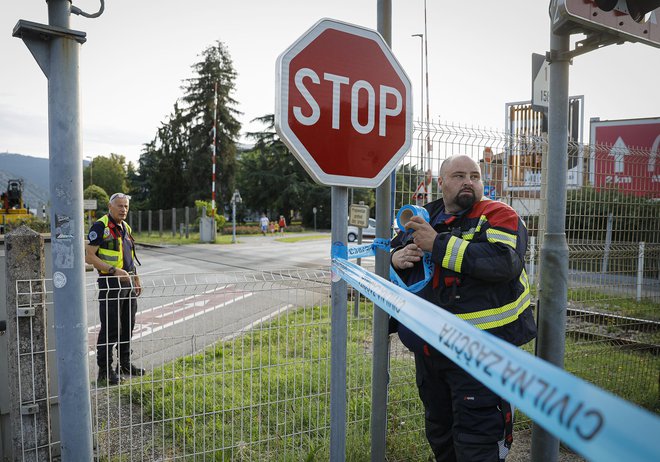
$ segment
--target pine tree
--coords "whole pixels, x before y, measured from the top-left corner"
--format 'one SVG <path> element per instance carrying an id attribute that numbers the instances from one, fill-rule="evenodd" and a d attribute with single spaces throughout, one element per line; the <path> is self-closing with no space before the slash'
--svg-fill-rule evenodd
<path id="1" fill-rule="evenodd" d="M 281 214 L 288 218 L 291 210 L 302 211 L 304 225 L 311 226 L 313 222 L 313 208 L 317 206 L 317 211 L 327 211 L 327 214 L 317 215 L 318 227 L 330 227 L 330 187 L 316 184 L 276 134 L 274 128 L 274 118 L 272 114 L 255 119 L 265 125 L 265 129 L 260 132 L 248 133 L 248 137 L 256 141 L 253 151 L 242 154 L 240 164 L 240 188 L 244 203 L 249 205 L 252 209 L 267 213 L 272 219 Z"/>
<path id="2" fill-rule="evenodd" d="M 154 208 L 181 207 L 192 204 L 198 199 L 211 200 L 212 164 L 211 142 L 214 108 L 216 112 L 216 205 L 221 212 L 228 204 L 235 186 L 236 158 L 236 142 L 241 126 L 236 117 L 241 113 L 234 108 L 238 103 L 231 96 L 235 88 L 236 73 L 228 51 L 222 42 L 218 42 L 203 51 L 201 55 L 202 60 L 192 66 L 195 76 L 184 81 L 182 88 L 184 95 L 174 106 L 173 112 L 158 130 L 154 140 L 146 145 L 140 160 L 140 178 L 134 183 L 142 188 L 141 193 L 147 207 Z M 217 99 L 214 98 L 217 83 Z"/>

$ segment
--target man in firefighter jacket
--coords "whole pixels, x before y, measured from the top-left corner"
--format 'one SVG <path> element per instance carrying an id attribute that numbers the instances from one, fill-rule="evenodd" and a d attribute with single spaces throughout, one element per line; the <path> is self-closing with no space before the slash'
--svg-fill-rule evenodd
<path id="1" fill-rule="evenodd" d="M 392 242 L 391 264 L 402 282 L 411 285 L 428 278 L 428 282 L 416 294 L 475 326 L 518 346 L 526 343 L 536 337 L 536 325 L 530 305 L 529 283 L 524 267 L 524 257 L 527 245 L 527 231 L 523 222 L 512 208 L 503 203 L 483 198 L 483 186 L 479 165 L 468 156 L 459 155 L 450 157 L 443 162 L 438 180 L 444 198 L 425 205 L 430 217 L 429 223 L 419 216 L 413 216 Z M 510 405 L 446 357 L 428 345 L 401 323 L 397 329 L 401 340 L 415 355 L 417 390 L 425 409 L 425 426 L 427 438 L 438 462 L 497 462 L 505 459 L 512 441 L 513 410 Z M 425 277 L 422 259 L 425 252 L 430 252 L 434 270 Z"/>
<path id="2" fill-rule="evenodd" d="M 143 375 L 145 371 L 131 363 L 131 338 L 137 310 L 137 299 L 142 289 L 135 265 L 138 261 L 135 254 L 135 245 L 129 225 L 124 221 L 128 214 L 130 196 L 120 193 L 114 193 L 110 199 L 107 213 L 93 224 L 88 234 L 85 259 L 87 263 L 93 265 L 98 271 L 100 331 L 98 335 L 96 357 L 99 370 L 97 384 L 107 383 L 111 385 L 118 384 L 123 377 Z M 116 344 L 118 352 L 118 364 L 116 368 L 112 368 L 113 358 L 113 349 Z"/>

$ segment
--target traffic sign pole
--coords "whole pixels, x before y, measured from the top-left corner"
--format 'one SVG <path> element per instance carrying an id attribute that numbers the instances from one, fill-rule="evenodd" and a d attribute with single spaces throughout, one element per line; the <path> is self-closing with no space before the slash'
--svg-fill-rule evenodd
<path id="1" fill-rule="evenodd" d="M 279 136 L 311 176 L 321 184 L 332 186 L 332 258 L 346 258 L 348 187 L 377 188 L 376 237 L 389 239 L 391 232 L 391 175 L 412 144 L 412 87 L 409 79 L 389 48 L 391 29 L 391 0 L 378 0 L 378 28 L 382 35 L 373 30 L 329 19 L 319 21 L 281 54 L 277 61 L 277 92 L 275 115 L 275 126 Z M 347 290 L 345 282 L 333 276 L 332 286 L 331 431 L 330 460 L 345 461 L 346 401 L 346 386 Z M 372 460 L 384 461 L 387 381 L 387 314 L 376 307 L 374 315 L 374 351 L 372 395 L 372 408 L 379 412 L 372 414 Z M 389 260 L 383 251 L 376 254 L 377 274 L 387 277 Z"/>
<path id="2" fill-rule="evenodd" d="M 371 433 L 371 462 L 385 461 L 387 426 L 387 399 L 389 340 L 388 328 L 389 320 L 388 314 L 378 306 L 374 305 L 372 335 L 373 341 L 372 382 L 372 400 L 370 429 Z M 392 172 L 376 190 L 376 238 L 385 239 L 391 239 L 392 212 L 394 177 Z M 392 4 L 391 0 L 378 0 L 377 23 L 378 30 L 388 44 L 391 45 L 391 30 Z M 389 255 L 384 252 L 377 252 L 375 256 L 375 273 L 389 281 L 389 268 L 390 262 Z"/>
<path id="3" fill-rule="evenodd" d="M 347 346 L 347 283 L 343 279 L 332 276 L 331 285 L 331 372 L 330 395 L 330 461 L 335 462 L 344 462 L 346 457 L 346 368 Z M 348 188 L 334 185 L 331 189 L 331 217 L 332 221 L 331 236 L 333 252 L 340 252 L 347 247 L 347 222 Z"/>

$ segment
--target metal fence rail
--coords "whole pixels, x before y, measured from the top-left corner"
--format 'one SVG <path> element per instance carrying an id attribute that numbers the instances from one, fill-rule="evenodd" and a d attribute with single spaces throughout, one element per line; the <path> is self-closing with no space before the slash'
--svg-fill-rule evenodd
<path id="1" fill-rule="evenodd" d="M 96 383 L 95 347 L 99 321 L 97 292 L 94 286 L 88 287 L 90 380 L 92 385 L 93 429 L 97 458 L 101 460 L 293 460 L 323 460 L 328 452 L 330 361 L 329 273 L 327 269 L 314 270 L 202 275 L 171 275 L 166 278 L 143 277 L 144 292 L 140 298 L 132 345 L 134 362 L 147 369 L 148 374 L 110 387 Z M 371 305 L 364 304 L 349 318 L 348 381 L 348 431 L 354 440 L 367 439 L 369 430 Z M 38 292 L 48 301 L 53 293 L 50 281 L 23 281 L 17 288 L 19 298 L 27 303 L 32 299 L 20 295 Z M 56 455 L 59 442 L 54 434 L 51 453 Z M 58 397 L 51 394 L 48 398 L 54 406 Z"/>

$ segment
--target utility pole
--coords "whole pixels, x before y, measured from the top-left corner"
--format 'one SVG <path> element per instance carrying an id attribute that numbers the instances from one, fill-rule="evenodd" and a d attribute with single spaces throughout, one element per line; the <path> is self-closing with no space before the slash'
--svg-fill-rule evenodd
<path id="1" fill-rule="evenodd" d="M 581 0 L 551 0 L 549 10 L 551 24 L 550 51 L 545 57 L 550 63 L 548 123 L 548 138 L 546 230 L 541 249 L 538 312 L 538 337 L 536 342 L 537 356 L 561 368 L 564 364 L 566 309 L 568 288 L 568 247 L 565 231 L 568 146 L 568 109 L 569 65 L 574 57 L 602 47 L 628 40 L 641 42 L 651 46 L 660 47 L 657 34 L 660 29 L 657 23 L 651 21 L 640 24 L 645 15 L 658 7 L 654 2 L 627 2 L 627 11 L 619 11 L 619 2 L 585 2 Z M 538 425 L 533 424 L 531 456 L 533 462 L 553 462 L 558 460 L 559 440 Z M 587 37 L 577 43 L 574 50 L 570 49 L 570 34 L 583 33 Z"/>
<path id="2" fill-rule="evenodd" d="M 70 14 L 75 13 L 94 18 L 103 12 L 103 0 L 100 11 L 95 15 L 88 15 L 72 5 L 70 0 L 48 0 L 48 25 L 19 20 L 13 31 L 13 36 L 21 38 L 35 58 L 48 80 L 48 110 L 52 249 L 54 324 L 58 376 L 61 431 L 60 436 L 62 461 L 93 460 L 91 405 L 89 381 L 87 325 L 84 268 L 84 229 L 81 126 L 80 122 L 79 59 L 80 45 L 86 41 L 86 33 L 70 29 Z"/>

